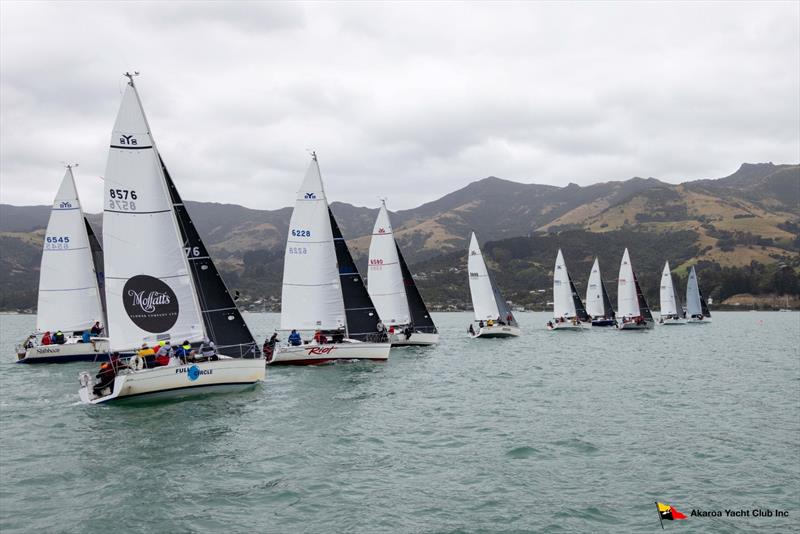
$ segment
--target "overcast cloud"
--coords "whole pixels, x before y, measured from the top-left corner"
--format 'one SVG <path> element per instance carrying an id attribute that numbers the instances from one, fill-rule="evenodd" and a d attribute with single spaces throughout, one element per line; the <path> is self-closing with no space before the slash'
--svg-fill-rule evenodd
<path id="1" fill-rule="evenodd" d="M 800 3 L 472 3 L 379 3 L 133 2 L 43 3 L 2 1 L 0 9 L 0 201 L 15 204 L 50 204 L 63 173 L 60 161 L 80 161 L 76 174 L 82 199 L 89 211 L 100 211 L 107 148 L 126 70 L 140 70 L 137 82 L 155 138 L 184 198 L 272 209 L 291 204 L 308 162 L 307 149 L 316 149 L 330 199 L 375 207 L 378 195 L 388 196 L 391 209 L 411 208 L 489 175 L 524 182 L 560 185 L 652 176 L 671 182 L 726 176 L 742 162 L 800 162 Z"/>

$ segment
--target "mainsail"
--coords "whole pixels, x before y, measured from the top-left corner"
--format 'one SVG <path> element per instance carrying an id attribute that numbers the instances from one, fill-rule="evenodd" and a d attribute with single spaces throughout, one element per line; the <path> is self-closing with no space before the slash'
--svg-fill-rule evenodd
<path id="1" fill-rule="evenodd" d="M 403 274 L 400 264 L 398 249 L 395 242 L 391 223 L 384 201 L 379 211 L 372 233 L 369 251 L 368 268 L 368 292 L 386 326 L 408 325 L 411 321 Z"/>
<path id="2" fill-rule="evenodd" d="M 281 310 L 281 330 L 288 330 L 344 330 L 346 323 L 343 297 L 328 206 L 317 160 L 315 155 L 311 161 L 303 182 L 297 194 L 295 206 L 291 217 L 284 261 Z"/>
<path id="3" fill-rule="evenodd" d="M 97 321 L 103 320 L 103 308 L 93 261 L 92 249 L 73 176 L 72 167 L 68 166 L 64 177 L 54 200 L 44 240 L 39 282 L 37 316 L 37 331 L 58 330 L 70 332 L 88 329 Z"/>
<path id="4" fill-rule="evenodd" d="M 681 315 L 680 305 L 676 300 L 676 295 L 674 290 L 674 286 L 668 260 L 667 261 L 662 272 L 662 279 L 660 287 L 660 312 L 661 316 L 677 316 Z"/>
<path id="5" fill-rule="evenodd" d="M 687 314 L 689 317 L 693 317 L 701 315 L 708 318 L 711 317 L 707 304 L 700 291 L 696 273 L 694 265 L 690 270 L 687 285 L 686 296 Z"/>
<path id="6" fill-rule="evenodd" d="M 559 248 L 553 273 L 553 313 L 554 317 L 560 317 L 571 318 L 576 316 L 575 304 L 572 295 L 571 281 L 568 274 L 563 255 Z"/>
<path id="7" fill-rule="evenodd" d="M 162 158 L 159 158 L 177 219 L 183 243 L 183 250 L 186 255 L 203 318 L 205 329 L 208 335 L 214 342 L 219 353 L 233 357 L 258 357 L 260 350 L 208 252 L 171 178 Z"/>
<path id="8" fill-rule="evenodd" d="M 587 285 L 586 300 L 586 309 L 589 315 L 593 317 L 601 317 L 605 316 L 605 310 L 601 274 L 599 268 L 599 263 L 597 258 L 595 258 Z"/>
<path id="9" fill-rule="evenodd" d="M 126 87 L 113 131 L 104 181 L 105 185 L 103 224 L 103 234 L 105 261 L 105 284 L 111 350 L 131 350 L 153 339 L 170 338 L 174 341 L 198 341 L 206 337 L 202 317 L 178 225 L 157 150 L 137 92 L 131 77 Z"/>
<path id="10" fill-rule="evenodd" d="M 617 312 L 620 317 L 636 317 L 641 315 L 640 311 L 639 300 L 637 297 L 638 283 L 635 278 L 630 260 L 628 249 L 626 247 L 621 261 L 618 279 L 618 299 Z"/>

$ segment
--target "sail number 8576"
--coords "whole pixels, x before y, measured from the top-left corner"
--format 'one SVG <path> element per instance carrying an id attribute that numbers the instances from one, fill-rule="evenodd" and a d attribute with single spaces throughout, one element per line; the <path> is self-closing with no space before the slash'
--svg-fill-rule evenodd
<path id="1" fill-rule="evenodd" d="M 136 204 L 135 202 L 138 198 L 135 190 L 121 189 L 109 189 L 109 206 L 112 210 L 131 211 L 136 211 Z"/>

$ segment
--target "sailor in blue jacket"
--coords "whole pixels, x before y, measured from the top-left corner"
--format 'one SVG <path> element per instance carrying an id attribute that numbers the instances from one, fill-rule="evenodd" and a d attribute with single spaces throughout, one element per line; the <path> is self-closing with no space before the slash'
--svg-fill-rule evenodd
<path id="1" fill-rule="evenodd" d="M 302 344 L 302 340 L 300 335 L 297 331 L 293 329 L 288 337 L 288 340 L 291 346 L 298 346 Z"/>

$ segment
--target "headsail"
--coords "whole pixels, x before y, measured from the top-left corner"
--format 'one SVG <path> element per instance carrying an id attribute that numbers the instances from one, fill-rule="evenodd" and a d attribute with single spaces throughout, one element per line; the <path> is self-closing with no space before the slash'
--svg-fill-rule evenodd
<path id="1" fill-rule="evenodd" d="M 618 301 L 617 312 L 620 317 L 636 317 L 640 315 L 639 301 L 637 297 L 637 288 L 638 284 L 635 279 L 628 250 L 626 247 L 621 261 L 618 279 Z"/>
<path id="2" fill-rule="evenodd" d="M 219 353 L 233 357 L 258 357 L 260 350 L 208 252 L 194 224 L 162 159 L 159 157 L 182 238 L 184 252 L 187 258 L 207 334 L 214 342 Z"/>
<path id="3" fill-rule="evenodd" d="M 372 300 L 369 295 L 332 212 L 328 207 L 329 216 L 334 242 L 344 308 L 346 316 L 347 334 L 349 338 L 364 341 L 385 341 L 378 338 L 378 324 L 381 320 Z"/>
<path id="4" fill-rule="evenodd" d="M 93 265 L 97 282 L 98 290 L 101 302 L 102 316 L 102 324 L 107 326 L 107 320 L 105 294 L 104 254 L 100 243 L 87 218 L 84 216 L 84 221 L 92 255 Z"/>
<path id="5" fill-rule="evenodd" d="M 411 273 L 405 261 L 399 246 L 395 241 L 395 244 L 403 278 L 408 304 L 412 324 L 415 331 L 426 333 L 437 333 L 437 329 L 431 318 Z"/>
<path id="6" fill-rule="evenodd" d="M 286 330 L 296 329 L 301 330 L 345 330 L 346 320 L 336 253 L 327 201 L 316 156 L 313 156 L 302 184 L 297 194 L 295 206 L 291 217 L 284 261 L 281 310 L 281 329 Z"/>
<path id="7" fill-rule="evenodd" d="M 156 148 L 132 79 L 127 85 L 113 130 L 104 181 L 105 185 L 103 225 L 108 322 L 111 350 L 132 350 L 145 341 L 167 337 L 199 341 L 205 336 L 203 322 L 177 222 Z"/>
<path id="8" fill-rule="evenodd" d="M 640 311 L 640 315 L 648 321 L 652 321 L 653 317 L 642 291 L 635 273 L 634 271 L 634 279 L 636 290 L 636 294 L 638 305 Z"/>
<path id="9" fill-rule="evenodd" d="M 37 313 L 37 331 L 58 330 L 69 332 L 88 329 L 97 321 L 103 320 L 103 310 L 93 260 L 91 245 L 73 176 L 72 167 L 68 166 L 53 203 L 44 241 L 40 272 Z"/>
<path id="10" fill-rule="evenodd" d="M 390 219 L 384 202 L 382 202 L 373 230 L 369 249 L 368 270 L 368 292 L 386 326 L 403 325 L 409 324 L 411 320 L 399 257 L 398 250 L 396 246 Z"/>
<path id="11" fill-rule="evenodd" d="M 468 261 L 469 283 L 475 319 L 476 321 L 481 320 L 496 319 L 500 314 L 496 301 L 492 282 L 489 276 L 489 272 L 482 255 L 475 233 L 471 234 L 468 256 Z"/>

